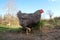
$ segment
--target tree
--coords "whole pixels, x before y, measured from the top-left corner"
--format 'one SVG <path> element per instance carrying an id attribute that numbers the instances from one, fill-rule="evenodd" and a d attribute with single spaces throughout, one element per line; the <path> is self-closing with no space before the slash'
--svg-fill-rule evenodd
<path id="1" fill-rule="evenodd" d="M 0 24 L 2 24 L 3 18 L 2 20 L 2 16 L 0 16 Z"/>
<path id="2" fill-rule="evenodd" d="M 51 10 L 47 10 L 47 12 L 50 18 L 51 19 L 53 15 L 53 12 Z"/>

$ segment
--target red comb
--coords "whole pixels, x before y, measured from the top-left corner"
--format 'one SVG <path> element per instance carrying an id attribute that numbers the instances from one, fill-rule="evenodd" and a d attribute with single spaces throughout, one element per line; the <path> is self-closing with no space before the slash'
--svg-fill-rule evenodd
<path id="1" fill-rule="evenodd" d="M 39 10 L 39 11 L 41 15 L 44 11 L 42 9 Z"/>

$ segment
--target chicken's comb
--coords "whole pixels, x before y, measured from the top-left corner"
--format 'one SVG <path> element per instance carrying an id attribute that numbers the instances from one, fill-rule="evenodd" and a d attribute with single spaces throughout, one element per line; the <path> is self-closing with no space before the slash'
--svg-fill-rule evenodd
<path id="1" fill-rule="evenodd" d="M 41 15 L 44 11 L 42 10 L 44 9 L 41 9 L 39 11 Z"/>

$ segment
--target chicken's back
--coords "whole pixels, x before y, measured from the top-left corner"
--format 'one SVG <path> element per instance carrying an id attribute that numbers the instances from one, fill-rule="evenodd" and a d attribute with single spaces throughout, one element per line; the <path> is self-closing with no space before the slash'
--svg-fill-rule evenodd
<path id="1" fill-rule="evenodd" d="M 17 15 L 19 19 L 20 23 L 21 26 L 26 27 L 36 23 L 40 20 L 40 16 L 41 16 L 39 13 L 39 11 L 34 12 L 36 13 L 31 13 L 29 14 L 18 12 Z"/>

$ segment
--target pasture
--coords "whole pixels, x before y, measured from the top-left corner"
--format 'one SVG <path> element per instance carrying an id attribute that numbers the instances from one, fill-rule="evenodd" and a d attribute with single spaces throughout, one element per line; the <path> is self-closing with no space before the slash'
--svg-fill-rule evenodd
<path id="1" fill-rule="evenodd" d="M 0 40 L 60 40 L 60 25 L 59 24 L 60 23 L 60 20 L 56 21 L 56 23 L 55 22 L 54 23 L 52 22 L 52 24 L 51 24 L 51 21 L 46 21 L 45 19 L 42 23 L 39 24 L 43 25 L 42 29 L 41 29 L 41 31 L 40 30 L 37 30 L 35 29 L 33 30 L 33 32 L 30 33 L 29 35 L 26 35 L 27 34 L 22 31 L 22 27 L 19 26 L 6 26 L 6 25 L 0 25 Z M 43 23 L 44 22 L 44 24 Z M 59 22 L 58 21 L 59 21 Z M 41 31 L 42 31 L 42 32 Z"/>

